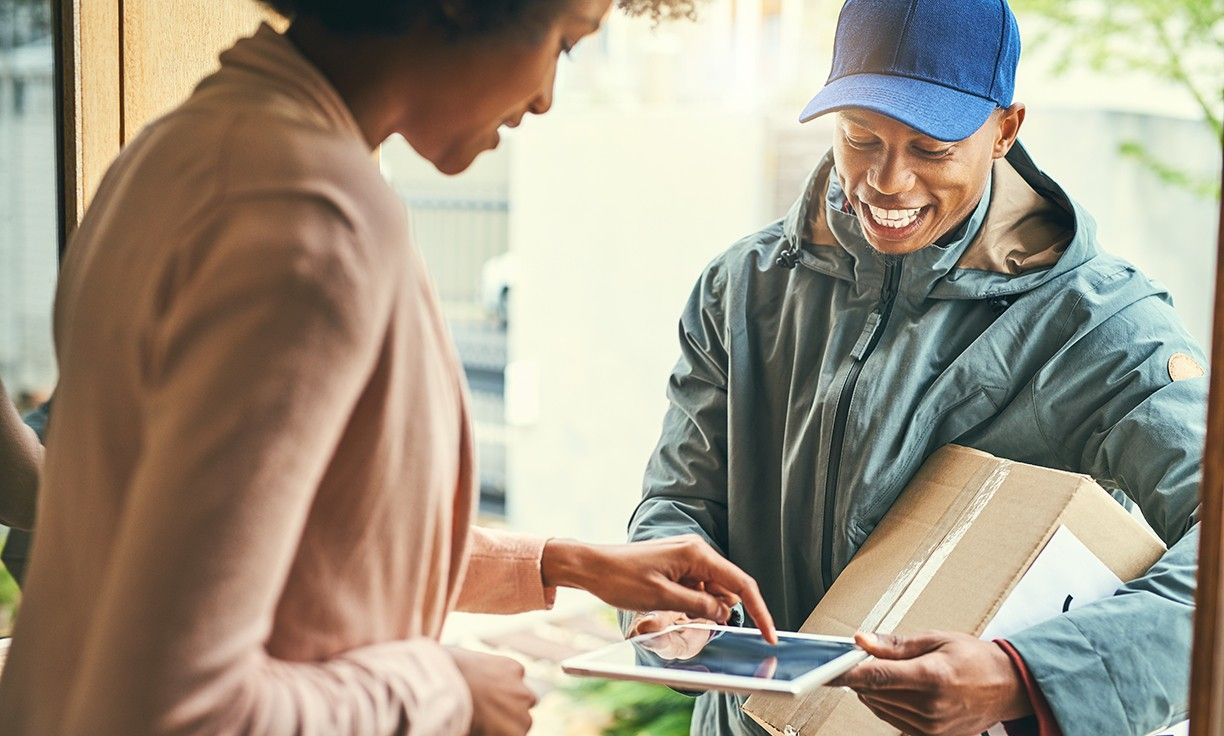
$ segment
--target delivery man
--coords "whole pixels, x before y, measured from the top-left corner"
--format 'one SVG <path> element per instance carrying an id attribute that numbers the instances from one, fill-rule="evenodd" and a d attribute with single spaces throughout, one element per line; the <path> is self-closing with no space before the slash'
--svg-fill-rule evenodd
<path id="1" fill-rule="evenodd" d="M 734 245 L 704 270 L 680 319 L 681 355 L 668 384 L 670 406 L 629 531 L 634 541 L 698 533 L 756 579 L 780 629 L 798 629 L 930 453 L 953 441 L 1013 460 L 1084 473 L 1133 500 L 1170 549 L 1156 566 L 1115 594 L 997 643 L 951 633 L 861 639 L 876 658 L 842 679 L 882 719 L 912 734 L 976 734 L 1001 720 L 1015 733 L 1138 736 L 1186 716 L 1198 529 L 1196 514 L 1206 414 L 1205 358 L 1178 319 L 1164 290 L 1130 264 L 1101 250 L 1091 217 L 1035 165 L 1017 141 L 1026 110 L 1012 99 L 1020 42 L 1016 20 L 1003 0 L 848 0 L 839 17 L 831 78 L 801 116 L 836 115 L 835 142 L 788 216 Z M 763 733 L 740 709 L 742 697 L 707 693 L 697 703 L 692 732 L 701 735 Z M 677 619 L 668 612 L 626 613 L 626 632 L 649 632 Z"/>

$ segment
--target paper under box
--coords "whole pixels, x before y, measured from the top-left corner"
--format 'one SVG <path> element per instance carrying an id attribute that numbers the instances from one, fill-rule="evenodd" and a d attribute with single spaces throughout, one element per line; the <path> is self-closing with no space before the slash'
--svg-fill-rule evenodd
<path id="1" fill-rule="evenodd" d="M 1081 579 L 1091 579 L 1106 568 L 1117 580 L 1128 581 L 1143 575 L 1165 551 L 1158 539 L 1089 477 L 1005 460 L 968 448 L 950 445 L 936 452 L 923 466 L 803 625 L 800 631 L 832 635 L 851 635 L 857 630 L 904 633 L 932 629 L 959 631 L 981 636 L 1004 606 L 1018 607 L 1008 598 L 1045 549 L 1065 559 L 1069 550 L 1079 550 L 1078 561 L 1060 560 L 1083 567 Z M 804 698 L 753 695 L 744 705 L 745 712 L 769 731 L 780 736 L 894 736 L 900 732 L 876 718 L 849 691 L 823 687 Z M 1054 616 L 1064 601 L 1061 592 L 1042 592 L 1058 601 L 1033 601 L 1030 610 L 1055 605 Z M 1034 591 L 1032 576 L 1019 592 Z"/>

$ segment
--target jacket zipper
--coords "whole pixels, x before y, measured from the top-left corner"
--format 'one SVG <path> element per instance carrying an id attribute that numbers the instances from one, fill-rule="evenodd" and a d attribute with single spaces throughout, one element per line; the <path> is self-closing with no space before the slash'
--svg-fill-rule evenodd
<path id="1" fill-rule="evenodd" d="M 859 378 L 865 363 L 877 346 L 889 321 L 899 286 L 902 261 L 899 256 L 885 256 L 885 275 L 877 308 L 868 316 L 868 325 L 851 353 L 852 362 L 838 400 L 834 421 L 825 487 L 821 568 L 825 592 L 832 584 L 832 538 L 835 504 L 850 404 Z"/>

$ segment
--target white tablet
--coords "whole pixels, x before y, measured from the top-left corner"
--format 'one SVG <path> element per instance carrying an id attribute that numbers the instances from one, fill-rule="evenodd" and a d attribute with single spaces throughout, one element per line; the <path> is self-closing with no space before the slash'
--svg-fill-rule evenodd
<path id="1" fill-rule="evenodd" d="M 850 638 L 779 632 L 779 645 L 769 645 L 756 629 L 700 624 L 682 624 L 655 633 L 643 635 L 562 662 L 563 671 L 575 675 L 644 681 L 672 686 L 684 690 L 714 690 L 741 693 L 779 693 L 795 695 L 828 682 L 869 657 Z"/>

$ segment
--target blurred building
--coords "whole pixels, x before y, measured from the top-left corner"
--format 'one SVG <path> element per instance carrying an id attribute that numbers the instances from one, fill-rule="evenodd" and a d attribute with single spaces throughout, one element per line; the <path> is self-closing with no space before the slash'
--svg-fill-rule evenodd
<path id="1" fill-rule="evenodd" d="M 25 392 L 45 394 L 54 384 L 56 375 L 51 338 L 51 302 L 56 276 L 57 230 L 55 164 L 54 103 L 52 79 L 52 46 L 49 36 L 0 49 L 0 375 L 15 395 Z"/>

